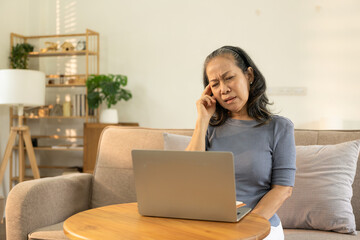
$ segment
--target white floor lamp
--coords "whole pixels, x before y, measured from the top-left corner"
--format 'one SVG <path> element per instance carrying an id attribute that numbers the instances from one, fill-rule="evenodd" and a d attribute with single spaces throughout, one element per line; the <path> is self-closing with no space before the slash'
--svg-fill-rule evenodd
<path id="1" fill-rule="evenodd" d="M 39 71 L 14 69 L 7 69 L 3 70 L 0 70 L 0 104 L 12 106 L 16 106 L 18 110 L 18 126 L 14 127 L 11 127 L 9 138 L 3 159 L 0 168 L 0 187 L 2 182 L 8 161 L 11 155 L 17 135 L 19 135 L 18 141 L 19 151 L 19 182 L 24 181 L 25 173 L 24 142 L 31 167 L 35 179 L 40 178 L 39 170 L 37 165 L 34 151 L 31 140 L 29 127 L 23 125 L 23 112 L 24 106 L 39 106 L 45 104 L 45 74 Z"/>

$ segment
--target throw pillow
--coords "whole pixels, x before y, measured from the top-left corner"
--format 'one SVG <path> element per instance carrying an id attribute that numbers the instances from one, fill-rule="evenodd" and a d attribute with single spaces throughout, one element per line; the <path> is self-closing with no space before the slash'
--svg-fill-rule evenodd
<path id="1" fill-rule="evenodd" d="M 296 146 L 296 165 L 297 169 L 296 174 L 295 184 L 292 195 L 283 205 L 278 212 L 284 228 L 295 228 L 312 229 L 333 231 L 341 233 L 351 233 L 356 234 L 355 219 L 351 203 L 352 194 L 352 184 L 354 180 L 359 152 L 360 140 L 333 145 L 324 145 Z"/>
<path id="2" fill-rule="evenodd" d="M 191 137 L 189 136 L 179 135 L 177 134 L 163 133 L 164 141 L 164 150 L 177 150 L 181 151 L 185 150 L 189 143 L 190 143 Z"/>

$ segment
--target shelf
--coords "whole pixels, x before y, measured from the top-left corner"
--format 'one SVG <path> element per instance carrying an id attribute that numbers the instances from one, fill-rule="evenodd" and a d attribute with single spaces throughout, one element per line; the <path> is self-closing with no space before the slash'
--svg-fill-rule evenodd
<path id="1" fill-rule="evenodd" d="M 97 55 L 97 53 L 92 51 L 83 50 L 81 51 L 64 51 L 66 52 L 58 51 L 51 51 L 42 53 L 40 52 L 31 52 L 29 53 L 29 57 L 44 57 L 61 56 L 84 56 L 88 54 L 89 55 Z"/>
<path id="2" fill-rule="evenodd" d="M 34 180 L 34 177 L 29 176 L 25 176 L 24 179 L 24 181 L 33 180 Z M 12 177 L 11 180 L 13 181 L 17 181 L 18 182 L 19 181 L 19 177 Z"/>
<path id="3" fill-rule="evenodd" d="M 63 78 L 72 77 L 86 77 L 86 74 L 49 74 L 51 75 L 46 75 L 46 78 L 58 78 L 65 77 Z"/>
<path id="4" fill-rule="evenodd" d="M 56 38 L 73 37 L 86 37 L 87 35 L 90 36 L 99 36 L 99 33 L 89 29 L 86 29 L 86 33 L 68 34 L 63 34 L 47 35 L 43 35 L 29 36 L 25 36 L 18 34 L 12 33 L 13 35 L 21 38 L 30 39 L 48 38 Z"/>
<path id="5" fill-rule="evenodd" d="M 25 119 L 84 119 L 87 117 L 83 116 L 71 116 L 67 117 L 63 116 L 48 116 L 44 117 L 34 116 L 33 117 L 27 116 L 22 117 Z M 88 118 L 92 119 L 93 118 L 97 118 L 94 116 L 88 116 Z M 14 115 L 11 117 L 15 118 L 18 118 L 18 115 Z"/>
<path id="6" fill-rule="evenodd" d="M 39 170 L 40 168 L 43 169 L 77 169 L 80 167 L 68 166 L 54 166 L 42 165 L 38 165 Z M 32 167 L 30 165 L 26 165 L 26 168 L 29 169 Z"/>
<path id="7" fill-rule="evenodd" d="M 51 75 L 46 75 L 46 78 L 49 79 L 60 79 L 58 80 L 64 79 L 68 79 L 68 81 L 69 81 L 74 78 L 77 79 L 77 82 L 73 83 L 53 84 L 47 84 L 46 87 L 86 87 L 86 83 L 85 85 L 87 75 L 85 74 L 63 74 L 65 75 L 59 74 L 49 74 Z M 81 81 L 78 80 L 80 79 Z"/>
<path id="8" fill-rule="evenodd" d="M 47 84 L 46 87 L 86 87 L 86 84 Z"/>
<path id="9" fill-rule="evenodd" d="M 83 147 L 61 147 L 57 148 L 49 147 L 34 147 L 33 146 L 34 150 L 45 151 L 83 151 Z M 18 150 L 18 146 L 14 146 L 13 150 Z M 23 149 L 26 150 L 26 148 Z"/>
<path id="10" fill-rule="evenodd" d="M 70 139 L 75 138 L 82 139 L 85 137 L 81 136 L 67 136 L 51 135 L 32 135 L 31 138 L 43 138 L 58 139 Z"/>

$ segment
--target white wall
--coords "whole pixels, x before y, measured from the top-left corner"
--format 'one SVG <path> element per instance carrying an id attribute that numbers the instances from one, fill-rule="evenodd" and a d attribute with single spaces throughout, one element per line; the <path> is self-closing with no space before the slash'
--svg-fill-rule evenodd
<path id="1" fill-rule="evenodd" d="M 6 68 L 9 44 L 9 31 L 32 35 L 44 34 L 84 32 L 87 27 L 100 33 L 101 48 L 100 73 L 118 73 L 128 75 L 129 79 L 128 87 L 133 93 L 133 99 L 128 102 L 122 102 L 117 105 L 121 122 L 138 122 L 145 127 L 174 128 L 193 128 L 196 117 L 195 102 L 202 90 L 202 65 L 205 58 L 212 50 L 224 45 L 235 45 L 244 48 L 258 65 L 267 79 L 268 86 L 273 89 L 281 87 L 302 87 L 307 89 L 307 96 L 269 96 L 274 103 L 272 109 L 291 119 L 297 128 L 338 128 L 343 129 L 360 128 L 360 113 L 357 105 L 360 100 L 359 88 L 360 62 L 360 2 L 353 0 L 309 0 L 299 1 L 277 0 L 258 0 L 254 1 L 236 0 L 138 0 L 134 1 L 116 0 L 91 1 L 87 0 L 56 0 L 8 1 L 0 0 L 1 33 L 0 44 L 5 51 L 0 51 L 0 68 Z M 2 156 L 8 130 L 7 111 L 0 111 L 1 127 L 1 142 Z M 17 11 L 17 4 L 28 6 Z"/>
<path id="2" fill-rule="evenodd" d="M 134 96 L 132 101 L 117 104 L 121 121 L 135 121 L 147 127 L 192 128 L 196 117 L 195 102 L 202 89 L 201 78 L 203 59 L 213 50 L 223 45 L 228 44 L 243 47 L 259 66 L 266 78 L 269 88 L 290 87 L 302 87 L 307 89 L 307 96 L 269 96 L 275 104 L 272 109 L 291 119 L 297 128 L 360 128 L 360 114 L 355 105 L 360 99 L 358 91 L 360 52 L 360 3 L 356 1 L 298 1 L 276 0 L 247 1 L 231 0 L 218 1 L 212 0 L 180 1 L 156 0 L 118 1 L 109 0 L 101 1 L 69 0 L 49 2 L 43 0 L 33 4 L 34 12 L 38 11 L 38 24 L 31 34 L 46 34 L 72 32 L 82 32 L 87 28 L 93 29 L 101 33 L 101 73 L 125 73 L 129 78 L 129 86 Z"/>

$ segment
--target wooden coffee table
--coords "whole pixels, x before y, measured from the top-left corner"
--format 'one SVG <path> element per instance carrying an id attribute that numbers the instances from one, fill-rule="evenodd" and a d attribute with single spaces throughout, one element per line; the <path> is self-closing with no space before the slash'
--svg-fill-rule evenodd
<path id="1" fill-rule="evenodd" d="M 64 223 L 63 228 L 66 236 L 72 239 L 105 239 L 109 240 L 128 239 L 155 239 L 159 240 L 164 239 L 237 239 L 262 239 L 268 235 L 271 227 L 269 221 L 259 215 L 251 213 L 246 216 L 238 223 L 231 223 L 178 219 L 141 216 L 138 212 L 137 203 L 130 203 L 126 204 L 121 204 L 113 205 L 87 210 L 76 214 L 67 219 Z"/>

